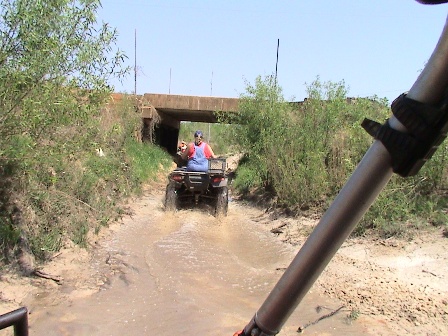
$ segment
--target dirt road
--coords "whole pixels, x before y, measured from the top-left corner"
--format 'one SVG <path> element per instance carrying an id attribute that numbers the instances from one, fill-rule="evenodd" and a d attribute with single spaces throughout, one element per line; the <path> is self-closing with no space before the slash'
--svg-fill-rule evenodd
<path id="1" fill-rule="evenodd" d="M 9 274 L 1 274 L 0 314 L 24 305 L 29 309 L 30 335 L 171 335 L 230 335 L 247 324 L 275 284 L 304 241 L 303 226 L 312 226 L 316 223 L 289 219 L 272 220 L 261 210 L 231 200 L 228 218 L 217 219 L 207 212 L 207 208 L 179 211 L 172 215 L 162 212 L 163 187 L 153 189 L 131 206 L 133 214 L 104 232 L 92 241 L 93 247 L 90 253 L 70 245 L 42 269 L 48 274 L 61 277 L 60 281 L 36 278 L 19 278 Z M 384 243 L 352 241 L 344 245 L 279 333 L 284 336 L 297 335 L 298 327 L 305 326 L 305 333 L 312 335 L 448 335 L 447 280 L 447 239 L 428 242 L 434 250 L 421 250 L 424 243 L 407 245 L 394 241 Z M 337 314 L 313 324 L 321 317 L 341 307 L 345 306 Z M 282 226 L 274 236 L 269 230 Z M 414 280 L 409 280 L 413 274 L 417 275 Z"/>

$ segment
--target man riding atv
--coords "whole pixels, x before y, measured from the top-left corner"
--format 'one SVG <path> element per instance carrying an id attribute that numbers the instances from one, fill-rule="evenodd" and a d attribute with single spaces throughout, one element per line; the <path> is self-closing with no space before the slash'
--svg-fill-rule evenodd
<path id="1" fill-rule="evenodd" d="M 207 203 L 214 206 L 216 216 L 226 215 L 228 207 L 228 189 L 227 185 L 228 179 L 226 173 L 226 158 L 217 158 L 210 146 L 203 141 L 203 133 L 199 130 L 194 133 L 195 142 L 188 144 L 186 149 L 180 156 L 180 162 L 185 161 L 185 164 L 180 165 L 169 174 L 165 197 L 165 211 L 175 211 L 180 205 L 189 203 L 192 204 Z"/>

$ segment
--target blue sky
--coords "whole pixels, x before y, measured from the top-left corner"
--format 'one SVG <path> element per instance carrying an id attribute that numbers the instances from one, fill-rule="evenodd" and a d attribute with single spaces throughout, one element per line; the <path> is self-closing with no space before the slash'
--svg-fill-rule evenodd
<path id="1" fill-rule="evenodd" d="M 448 5 L 423 5 L 414 0 L 317 0 L 313 1 L 285 0 L 279 1 L 255 0 L 202 0 L 102 0 L 102 7 L 98 12 L 98 20 L 107 22 L 119 32 L 118 47 L 126 53 L 129 58 L 126 63 L 133 68 L 136 60 L 137 68 L 137 94 L 152 93 L 226 97 L 238 97 L 245 92 L 246 83 L 253 84 L 257 76 L 266 76 L 275 74 L 278 40 L 279 46 L 277 77 L 286 100 L 300 101 L 307 97 L 306 87 L 319 77 L 321 81 L 345 82 L 350 97 L 369 97 L 375 95 L 392 100 L 400 94 L 410 89 L 434 50 L 446 21 Z M 117 81 L 112 83 L 117 92 L 134 93 L 135 80 L 133 71 L 122 84 Z"/>

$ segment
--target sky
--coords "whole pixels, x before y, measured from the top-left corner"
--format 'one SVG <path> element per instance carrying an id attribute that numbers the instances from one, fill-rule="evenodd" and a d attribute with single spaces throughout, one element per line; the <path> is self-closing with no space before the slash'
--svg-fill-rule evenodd
<path id="1" fill-rule="evenodd" d="M 128 56 L 126 62 L 132 69 L 128 77 L 121 83 L 117 80 L 111 82 L 116 92 L 133 93 L 136 86 L 137 94 L 152 93 L 237 98 L 246 92 L 247 85 L 253 85 L 258 75 L 262 78 L 276 74 L 285 99 L 291 101 L 303 101 L 307 96 L 307 88 L 317 79 L 322 82 L 344 83 L 350 97 L 373 97 L 386 98 L 391 102 L 402 93 L 410 89 L 433 52 L 447 20 L 448 4 L 436 5 L 423 5 L 414 0 L 316 0 L 312 1 L 288 0 L 182 0 L 102 0 L 102 6 L 97 13 L 99 22 L 106 22 L 118 30 L 117 46 Z"/>

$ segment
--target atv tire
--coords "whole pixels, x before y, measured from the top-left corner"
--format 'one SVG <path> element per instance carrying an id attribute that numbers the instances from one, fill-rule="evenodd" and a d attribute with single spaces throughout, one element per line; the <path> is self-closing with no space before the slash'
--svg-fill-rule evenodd
<path id="1" fill-rule="evenodd" d="M 216 217 L 223 216 L 227 216 L 228 206 L 228 188 L 226 187 L 221 187 L 223 188 L 219 188 L 218 192 L 217 197 L 215 212 Z"/>
<path id="2" fill-rule="evenodd" d="M 175 190 L 175 186 L 170 183 L 170 184 L 167 185 L 166 190 L 164 206 L 165 212 L 174 212 L 177 208 L 177 195 Z"/>

